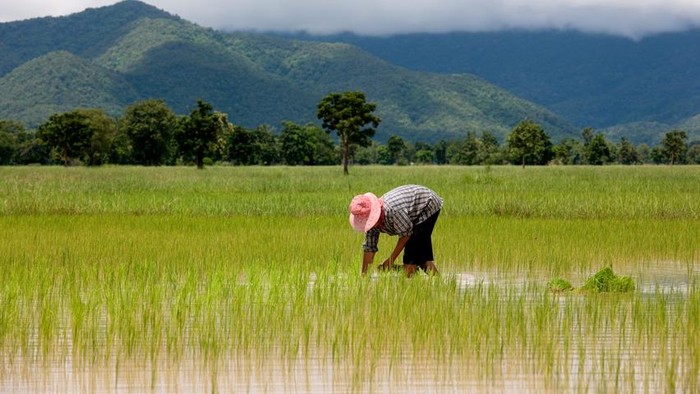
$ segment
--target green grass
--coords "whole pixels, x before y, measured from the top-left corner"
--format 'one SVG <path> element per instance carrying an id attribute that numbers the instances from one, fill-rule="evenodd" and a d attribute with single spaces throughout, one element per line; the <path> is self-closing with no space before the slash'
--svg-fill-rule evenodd
<path id="1" fill-rule="evenodd" d="M 0 383 L 29 369 L 68 361 L 88 371 L 123 371 L 129 364 L 150 372 L 149 381 L 154 387 L 168 380 L 168 365 L 176 372 L 183 367 L 202 374 L 213 387 L 223 385 L 232 367 L 244 382 L 273 379 L 265 373 L 271 367 L 292 376 L 302 363 L 331 370 L 341 386 L 359 391 L 382 391 L 382 384 L 406 385 L 418 376 L 431 382 L 474 382 L 497 389 L 512 369 L 532 378 L 537 389 L 594 391 L 697 391 L 700 387 L 700 294 L 698 287 L 700 252 L 700 167 L 639 167 L 568 168 L 354 167 L 347 178 L 336 168 L 246 168 L 216 167 L 201 171 L 189 168 L 4 168 L 0 167 L 0 352 L 3 362 Z M 352 196 L 369 190 L 379 194 L 401 183 L 420 183 L 435 189 L 446 201 L 434 235 L 440 278 L 406 278 L 393 272 L 371 278 L 359 276 L 362 236 L 351 231 L 346 208 Z M 638 284 L 629 294 L 550 293 L 549 279 L 562 276 L 580 284 L 607 265 Z M 396 239 L 381 237 L 379 259 L 390 252 Z M 474 274 L 474 284 L 462 285 L 457 274 Z"/>
<path id="2" fill-rule="evenodd" d="M 509 167 L 425 167 L 419 168 L 355 167 L 349 177 L 338 177 L 336 167 L 305 168 L 282 167 L 264 168 L 244 168 L 214 167 L 197 173 L 190 168 L 138 168 L 122 167 L 100 168 L 0 168 L 0 196 L 3 200 L 0 214 L 87 214 L 110 213 L 126 214 L 269 215 L 289 214 L 294 215 L 334 216 L 347 205 L 348 195 L 370 190 L 380 193 L 395 185 L 406 183 L 420 183 L 438 190 L 448 203 L 445 208 L 446 212 L 455 216 L 490 216 L 529 218 L 586 219 L 700 219 L 700 204 L 696 198 L 700 188 L 700 171 L 694 166 L 671 167 L 576 167 L 513 168 Z"/>

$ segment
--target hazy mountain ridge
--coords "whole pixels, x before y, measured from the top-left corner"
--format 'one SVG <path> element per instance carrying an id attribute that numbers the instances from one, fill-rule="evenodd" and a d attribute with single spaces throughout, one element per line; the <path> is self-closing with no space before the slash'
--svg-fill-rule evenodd
<path id="1" fill-rule="evenodd" d="M 648 139 L 648 129 L 655 128 L 661 132 L 674 128 L 684 128 L 699 139 L 700 131 L 695 122 L 687 121 L 700 113 L 700 79 L 697 72 L 700 68 L 700 29 L 682 32 L 659 34 L 636 41 L 621 37 L 580 33 L 571 31 L 508 31 L 485 33 L 410 34 L 384 37 L 367 37 L 348 34 L 329 36 L 287 35 L 294 38 L 348 43 L 356 45 L 381 58 L 404 67 L 421 71 L 445 73 L 470 73 L 475 74 L 524 98 L 541 105 L 564 117 L 579 128 L 591 126 L 602 130 L 633 130 L 637 126 L 644 126 L 639 139 Z M 633 133 L 627 137 L 638 137 Z"/>
<path id="2" fill-rule="evenodd" d="M 0 63 L 0 96 L 7 105 L 0 106 L 0 117 L 23 121 L 33 128 L 54 112 L 87 106 L 103 107 L 115 116 L 131 101 L 154 97 L 163 98 L 178 113 L 188 113 L 198 98 L 202 98 L 229 115 L 232 122 L 248 127 L 266 123 L 277 127 L 282 120 L 301 122 L 315 121 L 315 106 L 324 95 L 332 91 L 361 90 L 378 105 L 377 113 L 382 119 L 377 138 L 383 140 L 396 133 L 410 140 L 433 140 L 463 136 L 468 130 L 479 132 L 487 130 L 503 136 L 519 121 L 528 117 L 541 123 L 555 138 L 577 132 L 563 118 L 474 76 L 433 74 L 401 68 L 348 44 L 298 41 L 276 36 L 242 33 L 224 33 L 201 27 L 137 1 L 127 1 L 61 18 L 44 18 L 0 24 L 0 48 L 5 52 Z M 60 76 L 54 78 L 52 68 L 63 70 Z M 52 56 L 51 62 L 41 61 L 42 56 Z M 73 94 L 59 93 L 60 89 L 71 90 Z M 48 83 L 52 83 L 52 89 L 41 88 Z M 74 75 L 70 69 L 85 76 Z"/>
<path id="3" fill-rule="evenodd" d="M 335 91 L 348 89 L 349 85 L 356 86 L 371 97 L 382 97 L 379 113 L 385 120 L 384 125 L 393 129 L 407 129 L 414 133 L 431 130 L 465 130 L 462 126 L 465 118 L 479 125 L 478 131 L 489 130 L 501 135 L 505 135 L 513 125 L 532 114 L 537 114 L 538 120 L 550 127 L 561 130 L 571 130 L 567 123 L 555 115 L 509 93 L 475 76 L 466 74 L 454 75 L 429 74 L 401 68 L 370 55 L 354 46 L 333 43 L 308 45 L 302 42 L 285 43 L 276 55 L 271 56 L 254 52 L 250 59 L 254 62 L 258 61 L 262 67 L 290 79 L 319 96 L 330 90 Z M 257 48 L 274 48 L 274 45 L 252 45 Z M 236 45 L 251 42 L 247 40 L 237 40 Z M 273 62 L 258 60 L 272 58 Z M 240 52 L 246 52 L 244 48 L 239 48 Z"/>

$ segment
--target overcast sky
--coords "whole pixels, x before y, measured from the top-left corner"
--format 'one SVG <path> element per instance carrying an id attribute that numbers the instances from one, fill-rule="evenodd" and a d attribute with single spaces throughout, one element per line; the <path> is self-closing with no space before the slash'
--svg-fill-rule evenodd
<path id="1" fill-rule="evenodd" d="M 510 28 L 567 28 L 590 32 L 601 32 L 636 37 L 658 32 L 683 30 L 700 26 L 700 0 L 196 0 L 146 0 L 145 2 L 198 24 L 217 29 L 270 31 L 306 31 L 312 33 L 331 33 L 345 31 L 371 35 L 416 32 L 473 31 L 496 30 Z M 117 0 L 0 0 L 0 21 L 4 22 L 44 16 L 59 16 L 81 11 L 86 8 L 114 4 Z"/>

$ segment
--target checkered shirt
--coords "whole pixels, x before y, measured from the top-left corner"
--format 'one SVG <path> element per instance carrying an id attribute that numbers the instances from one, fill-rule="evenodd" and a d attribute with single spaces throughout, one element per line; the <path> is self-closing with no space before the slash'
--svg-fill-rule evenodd
<path id="1" fill-rule="evenodd" d="M 440 210 L 443 203 L 442 198 L 429 188 L 418 185 L 404 185 L 391 190 L 382 196 L 384 211 L 384 218 L 383 222 L 366 232 L 363 247 L 364 252 L 378 252 L 379 233 L 384 233 L 391 235 L 408 236 L 412 234 L 413 227 L 421 223 Z"/>

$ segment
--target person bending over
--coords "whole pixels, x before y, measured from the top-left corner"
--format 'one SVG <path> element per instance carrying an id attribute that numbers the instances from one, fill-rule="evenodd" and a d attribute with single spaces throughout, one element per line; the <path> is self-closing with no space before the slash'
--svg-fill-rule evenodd
<path id="1" fill-rule="evenodd" d="M 378 249 L 379 234 L 398 235 L 398 240 L 390 256 L 378 268 L 383 269 L 390 269 L 403 250 L 403 267 L 408 277 L 412 276 L 419 268 L 429 274 L 438 274 L 433 255 L 432 233 L 442 207 L 443 199 L 430 189 L 419 185 L 403 185 L 389 191 L 379 198 L 371 192 L 358 195 L 353 198 L 349 206 L 350 215 L 349 220 L 352 227 L 356 231 L 365 233 L 365 240 L 363 244 L 362 275 L 366 274 L 369 266 L 373 263 L 374 257 Z"/>

